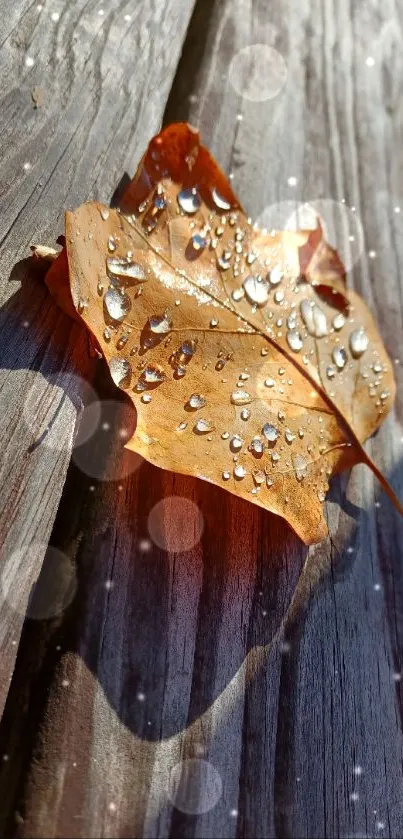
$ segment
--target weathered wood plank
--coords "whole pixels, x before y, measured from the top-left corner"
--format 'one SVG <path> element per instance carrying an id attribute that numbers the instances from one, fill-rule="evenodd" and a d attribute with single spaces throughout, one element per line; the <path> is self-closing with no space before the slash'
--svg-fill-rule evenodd
<path id="1" fill-rule="evenodd" d="M 108 201 L 126 167 L 131 167 L 160 123 L 194 0 L 169 0 L 138 5 L 109 2 L 104 9 L 100 3 L 78 1 L 68 6 L 2 2 L 1 13 L 3 22 L 2 69 L 0 96 L 3 118 L 0 163 L 2 210 L 0 225 L 1 254 L 0 265 L 2 307 L 1 316 L 2 349 L 0 389 L 3 409 L 0 423 L 3 451 L 1 470 L 2 500 L 0 519 L 3 582 L 14 591 L 12 610 L 3 589 L 0 623 L 1 670 L 0 709 L 4 701 L 30 589 L 38 575 L 58 505 L 74 439 L 76 417 L 83 400 L 82 380 L 72 378 L 66 394 L 66 381 L 73 372 L 90 373 L 85 335 L 59 314 L 43 288 L 33 281 L 30 264 L 20 263 L 10 272 L 16 261 L 28 255 L 30 242 L 53 242 L 63 228 L 63 211 L 95 195 Z M 57 416 L 57 448 L 52 447 L 45 429 Z M 31 93 L 33 87 L 43 90 L 43 106 L 34 108 Z"/>
<path id="2" fill-rule="evenodd" d="M 32 639 L 27 628 L 1 731 L 2 744 L 11 757 L 0 780 L 11 804 L 3 820 L 9 836 L 16 808 L 26 819 L 17 830 L 21 836 L 274 836 L 311 837 L 359 835 L 399 837 L 403 832 L 401 683 L 403 594 L 400 555 L 402 525 L 363 469 L 335 483 L 327 506 L 331 539 L 311 552 L 323 564 L 330 555 L 333 569 L 319 588 L 307 614 L 288 627 L 287 643 L 268 650 L 293 593 L 306 552 L 283 523 L 210 486 L 133 462 L 131 454 L 121 457 L 117 431 L 128 422 L 123 407 L 114 414 L 108 454 L 97 439 L 88 446 L 87 473 L 99 456 L 134 473 L 121 481 L 97 483 L 93 492 L 74 467 L 70 471 L 51 542 L 77 558 L 78 594 L 57 633 L 37 627 Z M 401 357 L 401 289 L 399 273 L 403 242 L 396 185 L 401 182 L 402 107 L 397 97 L 402 73 L 397 47 L 401 33 L 399 11 L 391 0 L 380 7 L 355 1 L 351 8 L 317 0 L 268 8 L 262 0 L 198 3 L 166 114 L 167 120 L 188 118 L 201 127 L 204 139 L 234 177 L 234 185 L 251 214 L 257 217 L 277 201 L 329 197 L 356 207 L 366 231 L 366 248 L 350 280 L 373 305 L 392 357 Z M 284 54 L 288 67 L 287 85 L 279 96 L 262 105 L 239 99 L 227 79 L 228 64 L 238 49 L 263 40 Z M 173 809 L 169 794 L 170 773 L 179 760 L 204 756 L 219 772 L 223 786 L 216 805 L 204 815 L 196 804 Z M 206 523 L 202 540 L 184 554 L 148 545 L 148 515 L 157 502 L 164 501 L 167 536 L 180 538 L 170 504 L 174 495 L 195 503 Z M 396 412 L 371 445 L 377 462 L 383 467 L 402 496 L 400 400 Z M 297 186 L 288 186 L 289 176 L 297 178 Z"/>

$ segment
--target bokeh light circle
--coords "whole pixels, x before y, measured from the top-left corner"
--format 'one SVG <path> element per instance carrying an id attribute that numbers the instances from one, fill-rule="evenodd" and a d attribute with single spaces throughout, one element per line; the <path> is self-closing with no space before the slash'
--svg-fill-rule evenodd
<path id="1" fill-rule="evenodd" d="M 168 789 L 168 794 L 172 803 L 177 809 L 186 814 L 193 815 L 207 813 L 215 807 L 221 798 L 223 788 L 221 776 L 211 762 L 199 758 L 192 758 L 180 762 L 173 767 L 170 774 Z"/>
<path id="2" fill-rule="evenodd" d="M 287 66 L 283 56 L 273 47 L 266 44 L 257 43 L 241 48 L 233 57 L 230 64 L 228 74 L 230 82 L 235 91 L 245 99 L 254 102 L 261 102 L 269 100 L 278 95 L 286 83 L 287 79 Z"/>
<path id="3" fill-rule="evenodd" d="M 364 250 L 365 242 L 363 227 L 359 215 L 344 203 L 329 199 L 314 199 L 299 205 L 294 212 L 290 214 L 285 226 L 284 230 L 307 229 L 316 229 L 318 218 L 323 228 L 325 240 L 336 249 L 347 271 L 351 270 L 360 258 Z"/>
<path id="4" fill-rule="evenodd" d="M 204 527 L 204 520 L 201 512 L 196 504 L 189 499 L 179 496 L 169 496 L 156 503 L 148 516 L 148 529 L 150 538 L 159 547 L 171 553 L 181 553 L 192 549 L 201 539 Z"/>
<path id="5" fill-rule="evenodd" d="M 37 541 L 26 548 L 17 549 L 7 559 L 3 560 L 0 581 L 0 593 L 7 606 L 22 616 L 35 620 L 47 620 L 55 617 L 63 613 L 73 600 L 77 589 L 77 581 L 74 564 L 70 558 L 57 548 Z M 39 576 L 31 579 L 29 587 L 16 585 L 19 569 L 22 577 L 27 578 L 27 574 L 36 574 L 37 569 L 41 569 Z"/>
<path id="6" fill-rule="evenodd" d="M 77 441 L 72 453 L 72 460 L 77 468 L 86 475 L 91 478 L 104 481 L 123 481 L 141 467 L 145 459 L 140 455 L 130 450 L 124 448 L 126 442 L 131 439 L 135 431 L 136 414 L 132 407 L 125 402 L 114 400 L 103 400 L 98 403 L 99 409 L 94 405 L 93 411 L 98 415 L 97 426 L 91 437 L 81 444 Z M 93 406 L 89 405 L 87 414 L 89 426 L 92 422 L 91 411 Z"/>

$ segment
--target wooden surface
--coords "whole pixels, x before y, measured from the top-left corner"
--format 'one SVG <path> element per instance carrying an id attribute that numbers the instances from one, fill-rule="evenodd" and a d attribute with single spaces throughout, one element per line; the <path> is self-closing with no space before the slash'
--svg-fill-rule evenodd
<path id="1" fill-rule="evenodd" d="M 402 756 L 403 580 L 401 557 L 403 524 L 363 468 L 334 482 L 327 506 L 330 539 L 309 551 L 318 566 L 331 567 L 314 591 L 306 614 L 289 621 L 285 640 L 280 627 L 308 552 L 279 520 L 207 484 L 161 472 L 123 452 L 118 432 L 132 421 L 126 406 L 109 383 L 102 364 L 90 364 L 87 373 L 103 401 L 103 427 L 74 455 L 63 487 L 73 439 L 77 400 L 83 395 L 63 378 L 57 391 L 52 374 L 76 369 L 87 355 L 85 337 L 58 313 L 24 263 L 9 273 L 34 239 L 52 240 L 61 228 L 63 209 L 93 195 L 108 199 L 126 167 L 132 171 L 165 108 L 165 120 L 187 119 L 201 127 L 203 138 L 233 178 L 234 186 L 252 217 L 267 216 L 274 202 L 331 198 L 355 207 L 365 232 L 365 248 L 349 279 L 373 307 L 400 382 L 403 361 L 400 265 L 403 259 L 401 7 L 392 2 L 337 4 L 329 0 L 271 4 L 263 0 L 201 0 L 196 4 L 175 78 L 171 84 L 192 4 L 170 2 L 119 6 L 72 5 L 51 22 L 51 9 L 16 5 L 4 10 L 3 130 L 1 171 L 4 304 L 2 312 L 2 471 L 4 559 L 14 584 L 0 614 L 4 699 L 17 649 L 18 654 L 1 725 L 1 831 L 4 836 L 293 837 L 401 836 L 403 832 Z M 272 45 L 286 57 L 288 82 L 277 98 L 255 104 L 236 95 L 227 77 L 230 60 L 240 48 L 257 42 Z M 75 596 L 46 620 L 27 620 L 20 636 L 24 606 L 44 553 L 29 546 L 47 543 L 56 512 L 50 543 L 67 557 L 62 573 L 76 576 Z M 395 414 L 368 446 L 402 498 L 402 405 L 398 397 Z M 206 813 L 189 792 L 173 808 L 170 775 L 179 761 L 191 773 L 200 758 L 219 771 L 208 788 L 211 807 Z M 47 421 L 34 431 L 26 427 L 23 408 L 32 382 L 35 397 L 53 417 L 66 390 L 56 425 L 66 434 L 59 452 L 39 440 Z M 148 515 L 160 501 L 171 549 L 166 551 L 149 540 Z M 184 510 L 191 530 L 201 512 L 205 526 L 201 541 L 181 552 Z M 31 81 L 46 90 L 46 106 L 33 111 L 30 100 Z M 50 551 L 43 567 L 45 594 L 56 563 Z M 8 558 L 21 546 L 26 550 L 21 564 Z M 37 59 L 32 70 L 24 66 L 26 54 Z M 34 601 L 29 612 L 38 618 L 42 611 Z"/>

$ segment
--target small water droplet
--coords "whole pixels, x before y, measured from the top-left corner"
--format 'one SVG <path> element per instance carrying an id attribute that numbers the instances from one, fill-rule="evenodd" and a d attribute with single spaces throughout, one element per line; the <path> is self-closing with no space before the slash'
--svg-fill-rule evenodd
<path id="1" fill-rule="evenodd" d="M 222 359 L 222 358 L 218 360 L 215 366 L 215 368 L 217 371 L 221 371 L 225 366 L 226 363 L 226 359 Z"/>
<path id="2" fill-rule="evenodd" d="M 333 349 L 332 358 L 338 369 L 341 370 L 344 368 L 347 362 L 348 358 L 346 350 L 342 347 L 337 347 Z"/>
<path id="3" fill-rule="evenodd" d="M 108 239 L 108 248 L 109 252 L 114 252 L 116 249 L 116 245 L 115 238 L 112 236 L 111 235 Z"/>
<path id="4" fill-rule="evenodd" d="M 160 365 L 152 364 L 150 363 L 145 367 L 141 373 L 140 379 L 147 384 L 153 385 L 161 383 L 166 380 L 166 375 L 163 369 Z"/>
<path id="5" fill-rule="evenodd" d="M 109 288 L 105 294 L 103 299 L 104 307 L 104 314 L 109 317 L 112 321 L 120 322 L 127 316 L 130 311 L 132 306 L 130 298 L 128 295 L 114 288 Z"/>
<path id="6" fill-rule="evenodd" d="M 262 432 L 265 437 L 268 441 L 268 442 L 272 443 L 276 442 L 280 435 L 279 430 L 275 426 L 270 423 L 266 423 L 262 428 Z"/>
<path id="7" fill-rule="evenodd" d="M 278 304 L 280 304 L 284 299 L 284 292 L 280 289 L 279 289 L 275 291 L 274 296 L 274 301 Z"/>
<path id="8" fill-rule="evenodd" d="M 181 422 L 178 426 L 177 430 L 182 431 L 186 429 L 188 425 L 188 423 L 186 422 Z"/>
<path id="9" fill-rule="evenodd" d="M 305 477 L 307 476 L 308 472 L 308 463 L 304 456 L 300 455 L 301 454 L 292 455 L 292 459 L 295 476 L 298 482 L 302 482 Z"/>
<path id="10" fill-rule="evenodd" d="M 295 352 L 299 352 L 303 347 L 303 341 L 301 336 L 299 332 L 295 330 L 287 331 L 286 339 L 287 337 L 287 342 L 291 350 Z"/>
<path id="11" fill-rule="evenodd" d="M 177 200 L 180 207 L 185 213 L 191 215 L 195 213 L 200 209 L 201 205 L 201 199 L 197 188 L 194 187 L 190 189 L 184 189 L 179 192 L 177 196 Z"/>
<path id="12" fill-rule="evenodd" d="M 222 473 L 222 479 L 226 481 L 230 479 L 230 472 L 226 470 L 225 469 Z"/>
<path id="13" fill-rule="evenodd" d="M 231 255 L 227 255 L 227 252 L 224 252 L 217 260 L 218 267 L 222 270 L 225 271 L 229 269 L 231 265 L 230 257 Z"/>
<path id="14" fill-rule="evenodd" d="M 205 406 L 206 405 L 206 401 L 205 397 L 199 394 L 194 393 L 190 397 L 188 401 L 188 404 L 190 408 L 195 409 L 199 409 Z"/>
<path id="15" fill-rule="evenodd" d="M 230 436 L 228 431 L 221 433 L 221 438 L 225 440 L 229 438 L 229 436 Z"/>
<path id="16" fill-rule="evenodd" d="M 273 463 L 277 463 L 280 459 L 280 455 L 276 452 L 274 450 L 271 454 L 271 458 Z"/>
<path id="17" fill-rule="evenodd" d="M 214 318 L 213 317 L 210 321 L 210 327 L 213 328 L 217 327 L 219 322 L 218 319 Z"/>
<path id="18" fill-rule="evenodd" d="M 322 490 L 320 488 L 317 493 L 319 501 L 322 502 L 324 502 L 326 497 L 326 493 Z"/>
<path id="19" fill-rule="evenodd" d="M 195 424 L 193 429 L 195 433 L 202 434 L 208 433 L 214 430 L 214 426 L 212 422 L 204 419 L 199 419 Z"/>
<path id="20" fill-rule="evenodd" d="M 230 446 L 231 450 L 235 452 L 239 451 L 242 447 L 244 441 L 240 436 L 236 434 L 232 438 L 230 442 Z"/>
<path id="21" fill-rule="evenodd" d="M 239 464 L 235 466 L 234 471 L 234 477 L 239 480 L 243 479 L 246 475 L 247 471 L 243 465 Z"/>
<path id="22" fill-rule="evenodd" d="M 330 365 L 329 365 L 326 370 L 326 374 L 329 379 L 333 379 L 335 377 L 336 373 L 336 371 L 334 367 Z"/>
<path id="23" fill-rule="evenodd" d="M 126 359 L 119 357 L 112 357 L 109 362 L 109 367 L 112 378 L 115 384 L 120 387 L 125 388 L 129 386 L 132 373 L 132 368 L 130 362 Z"/>
<path id="24" fill-rule="evenodd" d="M 275 386 L 275 380 L 271 378 L 267 378 L 264 382 L 264 385 L 269 388 L 271 388 Z"/>
<path id="25" fill-rule="evenodd" d="M 345 323 L 345 318 L 342 313 L 337 313 L 334 317 L 332 321 L 332 325 L 335 330 L 338 331 L 342 329 L 344 327 Z"/>
<path id="26" fill-rule="evenodd" d="M 103 332 L 103 336 L 105 341 L 108 342 L 111 340 L 111 333 L 109 329 L 107 328 L 105 328 Z"/>
<path id="27" fill-rule="evenodd" d="M 250 411 L 247 409 L 243 409 L 240 415 L 242 420 L 247 421 L 250 417 Z"/>
<path id="28" fill-rule="evenodd" d="M 154 315 L 148 318 L 148 322 L 149 328 L 152 333 L 157 335 L 166 334 L 172 329 L 172 319 L 168 313 L 164 312 L 163 314 L 159 315 Z"/>
<path id="29" fill-rule="evenodd" d="M 222 196 L 220 194 L 215 187 L 212 190 L 212 197 L 215 204 L 218 209 L 225 211 L 231 210 L 231 204 Z"/>
<path id="30" fill-rule="evenodd" d="M 178 366 L 175 371 L 175 374 L 177 378 L 181 378 L 185 376 L 186 372 L 186 368 L 182 366 Z"/>
<path id="31" fill-rule="evenodd" d="M 279 265 L 277 265 L 269 272 L 268 277 L 269 280 L 271 285 L 275 286 L 279 284 L 282 280 L 284 276 L 284 273 Z"/>
<path id="32" fill-rule="evenodd" d="M 125 335 L 121 335 L 121 336 L 117 342 L 116 346 L 118 350 L 122 349 L 124 347 L 128 340 L 129 335 L 123 334 Z"/>
<path id="33" fill-rule="evenodd" d="M 251 403 L 252 399 L 249 393 L 243 390 L 235 391 L 231 394 L 231 403 L 235 405 L 245 405 Z"/>
<path id="34" fill-rule="evenodd" d="M 231 295 L 233 300 L 236 302 L 238 302 L 244 297 L 245 293 L 244 289 L 242 287 L 234 290 Z"/>
<path id="35" fill-rule="evenodd" d="M 269 295 L 269 288 L 267 282 L 259 275 L 248 275 L 243 282 L 243 287 L 249 303 L 259 306 L 263 306 L 267 303 Z"/>
<path id="36" fill-rule="evenodd" d="M 191 241 L 193 249 L 197 252 L 201 252 L 206 246 L 207 245 L 207 241 L 200 233 L 196 233 L 192 235 Z"/>
<path id="37" fill-rule="evenodd" d="M 104 291 L 104 286 L 101 281 L 102 280 L 98 279 L 97 286 L 97 291 L 99 296 L 103 296 L 102 295 Z"/>
<path id="38" fill-rule="evenodd" d="M 259 455 L 263 454 L 264 447 L 263 442 L 260 437 L 254 437 L 251 442 L 249 449 L 254 453 Z"/>
<path id="39" fill-rule="evenodd" d="M 103 220 L 107 220 L 109 217 L 109 209 L 106 207 L 101 207 L 100 210 L 100 214 Z"/>
<path id="40" fill-rule="evenodd" d="M 142 395 L 141 400 L 143 403 L 147 404 L 151 402 L 152 398 L 151 394 L 147 393 L 146 393 Z"/>
<path id="41" fill-rule="evenodd" d="M 264 472 L 260 470 L 256 469 L 255 469 L 252 474 L 254 482 L 255 482 L 257 486 L 261 486 L 265 481 L 266 476 Z"/>
<path id="42" fill-rule="evenodd" d="M 290 444 L 296 439 L 296 435 L 288 428 L 286 428 L 284 432 L 284 436 L 287 443 Z"/>
<path id="43" fill-rule="evenodd" d="M 369 343 L 369 339 L 364 329 L 360 327 L 360 329 L 353 331 L 350 336 L 349 343 L 351 352 L 354 358 L 359 358 L 364 354 L 368 347 Z"/>

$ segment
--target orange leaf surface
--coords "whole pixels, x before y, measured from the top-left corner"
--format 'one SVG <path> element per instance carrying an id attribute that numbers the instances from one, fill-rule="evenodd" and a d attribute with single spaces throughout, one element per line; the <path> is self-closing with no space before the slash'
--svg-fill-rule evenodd
<path id="1" fill-rule="evenodd" d="M 92 201 L 66 214 L 66 247 L 70 288 L 66 288 L 61 255 L 48 273 L 48 287 L 66 310 L 73 308 L 86 325 L 106 359 L 115 383 L 127 391 L 137 411 L 137 430 L 127 446 L 158 466 L 208 480 L 285 518 L 307 544 L 321 540 L 328 533 L 322 508 L 331 475 L 360 461 L 369 464 L 400 511 L 397 499 L 365 452 L 361 443 L 376 430 L 393 404 L 395 387 L 391 365 L 370 313 L 362 300 L 345 286 L 344 269 L 336 252 L 324 240 L 320 226 L 314 231 L 260 233 L 251 225 L 223 173 L 199 140 L 199 133 L 186 124 L 175 124 L 153 139 L 117 211 Z"/>

